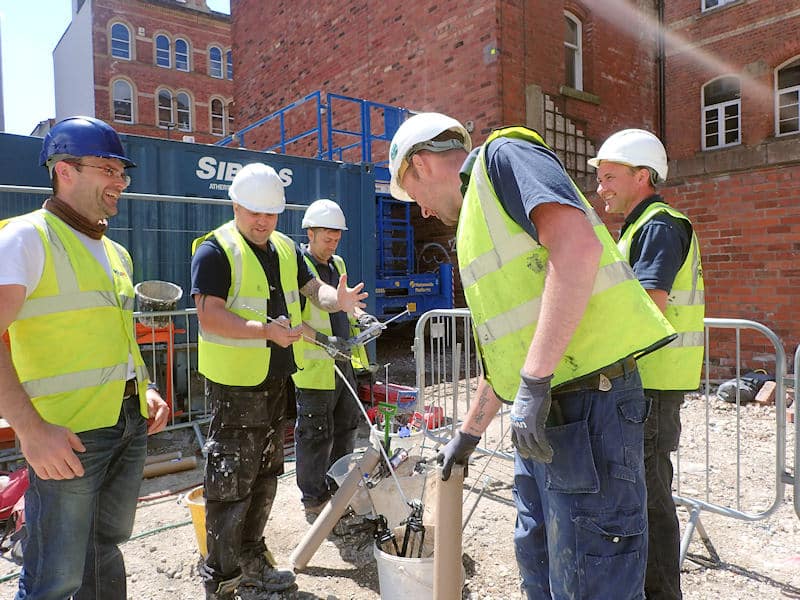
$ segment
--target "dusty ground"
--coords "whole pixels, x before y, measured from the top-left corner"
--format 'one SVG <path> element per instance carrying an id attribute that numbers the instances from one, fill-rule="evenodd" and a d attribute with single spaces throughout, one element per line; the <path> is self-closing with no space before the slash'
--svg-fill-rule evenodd
<path id="1" fill-rule="evenodd" d="M 703 512 L 700 518 L 722 563 L 702 565 L 687 559 L 683 566 L 683 587 L 686 600 L 800 598 L 800 521 L 794 513 L 789 488 L 772 516 L 750 522 Z M 164 494 L 162 498 L 140 502 L 133 539 L 123 546 L 128 569 L 128 595 L 133 600 L 201 600 L 202 587 L 196 571 L 199 558 L 194 529 L 179 492 L 202 482 L 202 470 L 196 470 L 145 480 L 141 496 Z M 462 597 L 479 600 L 519 598 L 517 572 L 511 540 L 515 513 L 511 498 L 511 465 L 497 459 L 478 458 L 470 470 L 470 480 L 483 495 L 465 530 L 463 547 L 466 583 Z M 731 405 L 693 395 L 683 408 L 684 429 L 681 456 L 681 491 L 685 496 L 705 497 L 708 482 L 708 499 L 736 507 L 736 409 Z M 770 506 L 775 496 L 775 409 L 746 405 L 740 409 L 739 468 L 743 482 L 738 499 L 740 510 L 757 514 Z M 360 566 L 343 560 L 335 543 L 324 541 L 307 568 L 297 576 L 299 591 L 290 598 L 375 599 L 380 598 L 376 562 Z M 276 504 L 266 530 L 267 541 L 278 560 L 285 563 L 308 527 L 300 510 L 299 493 L 292 477 L 293 463 L 286 462 L 287 475 L 280 482 Z M 405 357 L 413 330 L 405 328 L 399 336 L 387 336 L 378 358 L 386 363 L 391 359 L 390 382 L 413 383 L 412 361 Z M 186 454 L 198 450 L 192 433 L 185 430 L 154 437 L 151 451 L 157 453 L 181 447 Z M 12 598 L 16 585 L 17 566 L 0 558 L 0 597 Z M 700 562 L 710 554 L 695 534 L 688 552 Z M 466 495 L 464 514 L 469 514 L 477 494 Z M 787 445 L 790 457 L 794 442 L 790 431 Z M 710 455 L 711 465 L 706 478 L 705 454 Z M 392 598 L 409 597 L 392 590 Z M 688 512 L 680 510 L 685 525 Z M 709 450 L 704 439 L 709 431 Z"/>

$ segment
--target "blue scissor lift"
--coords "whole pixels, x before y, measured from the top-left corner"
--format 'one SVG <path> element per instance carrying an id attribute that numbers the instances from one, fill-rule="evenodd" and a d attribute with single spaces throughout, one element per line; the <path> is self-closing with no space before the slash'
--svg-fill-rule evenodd
<path id="1" fill-rule="evenodd" d="M 376 287 L 375 291 L 376 315 L 381 320 L 389 319 L 408 308 L 410 314 L 399 318 L 397 322 L 415 318 L 426 311 L 439 308 L 453 308 L 452 265 L 446 260 L 437 263 L 433 272 L 417 272 L 413 230 L 410 217 L 410 204 L 392 199 L 388 191 L 389 173 L 386 159 L 375 160 L 388 155 L 388 148 L 395 131 L 410 113 L 407 109 L 336 94 L 327 94 L 325 99 L 320 91 L 316 91 L 229 135 L 216 144 L 225 146 L 235 141 L 244 148 L 248 134 L 262 128 L 270 128 L 276 141 L 261 150 L 346 162 L 372 163 L 375 169 L 376 187 Z M 300 131 L 296 130 L 296 123 L 301 123 Z"/>

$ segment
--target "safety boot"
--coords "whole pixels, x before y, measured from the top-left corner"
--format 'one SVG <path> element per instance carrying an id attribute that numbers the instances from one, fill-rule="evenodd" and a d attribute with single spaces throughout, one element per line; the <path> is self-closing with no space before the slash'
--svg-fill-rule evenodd
<path id="1" fill-rule="evenodd" d="M 248 559 L 243 559 L 240 564 L 242 571 L 242 578 L 239 585 L 239 592 L 243 598 L 254 591 L 277 592 L 289 591 L 296 588 L 294 572 L 275 568 L 275 563 L 269 550 L 265 548 L 264 551 Z"/>
<path id="2" fill-rule="evenodd" d="M 236 588 L 240 581 L 240 577 L 235 577 L 235 578 L 223 581 L 218 583 L 215 589 L 206 585 L 206 600 L 241 600 L 240 596 L 236 593 Z"/>

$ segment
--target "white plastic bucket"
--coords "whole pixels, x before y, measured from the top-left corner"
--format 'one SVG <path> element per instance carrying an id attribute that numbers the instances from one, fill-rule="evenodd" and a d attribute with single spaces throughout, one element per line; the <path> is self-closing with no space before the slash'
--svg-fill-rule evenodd
<path id="1" fill-rule="evenodd" d="M 142 281 L 134 286 L 134 290 L 139 312 L 155 312 L 175 310 L 178 302 L 184 293 L 178 285 L 170 282 L 157 280 Z M 139 319 L 142 324 L 149 327 L 168 327 L 170 319 L 168 315 L 157 317 L 140 317 Z"/>
<path id="2" fill-rule="evenodd" d="M 423 549 L 421 558 L 399 557 L 393 554 L 385 552 L 379 548 L 377 542 L 374 547 L 374 555 L 376 559 L 381 600 L 433 600 L 434 561 L 433 552 L 435 527 L 431 525 L 426 525 Z M 402 543 L 405 530 L 405 526 L 393 528 L 398 547 L 402 548 Z M 462 588 L 465 580 L 465 571 L 462 565 L 461 576 Z M 390 541 L 385 547 L 391 548 Z"/>
<path id="3" fill-rule="evenodd" d="M 390 446 L 392 453 L 398 448 L 405 448 L 406 450 L 419 449 L 422 445 L 424 433 L 422 429 L 412 429 L 409 436 L 402 437 L 397 433 L 390 433 Z M 382 426 L 376 425 L 372 425 L 370 435 L 370 441 L 377 450 L 385 438 L 385 433 Z"/>
<path id="4" fill-rule="evenodd" d="M 341 486 L 351 469 L 358 468 L 357 464 L 363 456 L 364 452 L 355 452 L 341 457 L 330 467 L 327 473 L 336 483 L 337 485 Z M 357 490 L 350 501 L 350 506 L 356 514 L 365 515 L 372 511 L 372 503 L 368 494 L 364 487 L 363 476 Z"/>

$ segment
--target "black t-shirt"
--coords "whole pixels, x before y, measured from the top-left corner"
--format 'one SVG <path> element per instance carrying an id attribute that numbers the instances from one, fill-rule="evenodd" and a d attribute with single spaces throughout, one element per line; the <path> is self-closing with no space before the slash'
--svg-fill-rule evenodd
<path id="1" fill-rule="evenodd" d="M 306 245 L 301 245 L 301 252 L 312 261 L 318 273 L 321 280 L 335 288 L 338 286 L 340 274 L 336 268 L 332 257 L 327 263 L 320 263 L 311 253 Z M 345 339 L 350 338 L 350 327 L 347 313 L 343 311 L 339 311 L 329 314 L 331 326 L 332 335 Z M 309 300 L 301 295 L 300 301 L 303 308 Z"/>
<path id="2" fill-rule="evenodd" d="M 199 245 L 192 259 L 191 267 L 192 295 L 201 294 L 227 299 L 231 283 L 231 268 L 226 254 L 213 235 Z M 270 240 L 267 250 L 259 248 L 245 239 L 261 264 L 270 287 L 267 314 L 272 318 L 289 315 L 281 286 L 278 253 Z M 291 347 L 285 348 L 271 342 L 267 342 L 271 351 L 267 378 L 258 387 L 265 385 L 267 380 L 284 379 L 297 371 Z M 299 248 L 295 245 L 298 273 L 298 290 L 314 277 L 303 259 Z"/>
<path id="3" fill-rule="evenodd" d="M 687 219 L 678 219 L 662 211 L 642 226 L 634 235 L 630 245 L 629 260 L 635 275 L 645 289 L 655 289 L 670 292 L 676 276 L 687 257 L 690 247 L 692 227 Z M 650 205 L 656 202 L 664 202 L 658 194 L 649 197 L 638 204 L 626 218 L 621 230 L 621 236 L 635 222 Z"/>

